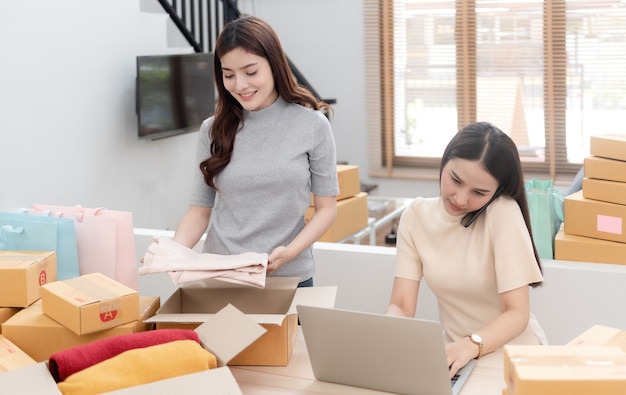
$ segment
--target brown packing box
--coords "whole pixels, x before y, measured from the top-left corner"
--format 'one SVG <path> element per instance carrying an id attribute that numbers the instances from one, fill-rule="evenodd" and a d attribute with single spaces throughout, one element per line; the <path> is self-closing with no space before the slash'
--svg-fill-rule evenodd
<path id="1" fill-rule="evenodd" d="M 264 328 L 259 325 L 233 306 L 229 304 L 210 318 L 196 329 L 203 347 L 216 356 L 219 367 L 198 372 L 104 393 L 112 395 L 176 394 L 200 393 L 198 388 L 204 388 L 207 393 L 240 395 L 242 392 L 226 363 L 265 332 Z M 26 367 L 14 370 L 5 374 L 0 374 L 0 387 L 3 393 L 54 394 L 61 394 L 45 362 L 41 362 Z M 237 337 L 232 337 L 232 328 L 237 328 Z"/>
<path id="2" fill-rule="evenodd" d="M 77 334 L 87 334 L 107 329 L 127 323 L 139 320 L 139 295 L 137 291 L 123 284 L 100 273 L 91 273 L 71 279 L 50 283 L 43 286 L 41 295 L 43 312 Z"/>
<path id="3" fill-rule="evenodd" d="M 11 307 L 0 307 L 0 335 L 2 332 L 1 327 L 2 323 L 3 323 L 18 312 L 21 308 Z"/>
<path id="4" fill-rule="evenodd" d="M 614 264 L 626 264 L 626 243 L 605 240 L 582 236 L 571 235 L 564 232 L 563 224 L 555 237 L 555 259 L 560 260 Z"/>
<path id="5" fill-rule="evenodd" d="M 39 301 L 17 313 L 3 324 L 3 334 L 21 349 L 38 362 L 46 361 L 55 352 L 75 346 L 92 342 L 101 339 L 119 335 L 145 331 L 153 329 L 154 325 L 143 321 L 155 314 L 160 305 L 160 297 L 142 296 L 140 300 L 140 307 L 138 308 L 139 320 L 109 329 L 85 335 L 78 335 L 42 312 L 42 303 Z"/>
<path id="6" fill-rule="evenodd" d="M 602 201 L 624 205 L 626 205 L 626 182 L 621 182 L 597 179 L 585 177 L 582 181 L 582 187 L 583 197 L 587 199 L 601 200 Z"/>
<path id="7" fill-rule="evenodd" d="M 343 239 L 367 227 L 368 225 L 368 213 L 367 200 L 368 194 L 362 191 L 353 197 L 341 200 L 337 202 L 337 213 L 335 221 L 331 228 L 317 240 L 321 242 L 335 242 Z M 310 206 L 305 213 L 305 220 L 310 220 L 316 210 Z"/>
<path id="8" fill-rule="evenodd" d="M 622 205 L 590 199 L 584 198 L 582 190 L 565 197 L 564 204 L 564 233 L 569 234 L 626 243 L 626 205 Z"/>
<path id="9" fill-rule="evenodd" d="M 618 347 L 612 346 L 590 346 L 584 347 L 560 346 L 533 346 L 505 345 L 504 350 L 504 377 L 510 395 L 552 395 L 556 394 L 579 395 L 599 394 L 608 395 L 623 395 L 626 387 L 626 353 Z"/>
<path id="10" fill-rule="evenodd" d="M 598 156 L 611 159 L 626 160 L 626 134 L 603 134 L 590 137 L 590 154 L 593 156 Z"/>
<path id="11" fill-rule="evenodd" d="M 8 339 L 0 334 L 0 373 L 6 372 L 12 370 L 37 363 L 37 362 L 20 349 Z"/>
<path id="12" fill-rule="evenodd" d="M 41 285 L 57 280 L 56 252 L 52 251 L 0 251 L 0 306 L 9 307 L 26 307 L 40 298 L 40 291 Z"/>
<path id="13" fill-rule="evenodd" d="M 251 320 L 265 329 L 266 333 L 234 357 L 229 359 L 228 365 L 250 365 L 287 366 L 292 353 L 292 349 L 298 330 L 296 305 L 301 304 L 317 305 L 327 307 L 333 307 L 336 293 L 336 287 L 314 287 L 296 288 L 300 278 L 280 277 L 267 277 L 265 288 L 257 288 L 214 280 L 208 280 L 185 284 L 177 289 L 162 305 L 155 316 L 147 321 L 156 323 L 157 328 L 175 328 L 194 329 L 212 317 L 226 305 L 231 304 L 246 315 Z M 233 324 L 226 321 L 223 325 L 224 334 L 232 335 Z M 219 339 L 224 343 L 238 341 L 236 337 L 232 339 Z"/>
<path id="14" fill-rule="evenodd" d="M 585 177 L 622 182 L 626 182 L 626 161 L 616 160 L 593 156 L 585 157 L 584 164 L 584 173 Z"/>
<path id="15" fill-rule="evenodd" d="M 360 179 L 358 166 L 348 165 L 336 165 L 339 190 L 339 195 L 337 195 L 336 200 L 338 201 L 352 197 L 360 193 Z M 310 205 L 313 206 L 314 203 L 313 198 L 313 194 L 311 194 L 311 201 Z"/>
<path id="16" fill-rule="evenodd" d="M 593 326 L 566 344 L 572 346 L 618 346 L 626 353 L 626 331 L 616 328 L 600 325 L 593 325 Z"/>

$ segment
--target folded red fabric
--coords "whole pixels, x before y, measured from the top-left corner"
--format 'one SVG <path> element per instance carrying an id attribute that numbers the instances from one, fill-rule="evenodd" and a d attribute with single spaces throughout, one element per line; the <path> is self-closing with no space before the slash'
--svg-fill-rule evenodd
<path id="1" fill-rule="evenodd" d="M 193 340 L 199 343 L 198 335 L 195 331 L 186 329 L 158 329 L 149 331 L 120 335 L 77 346 L 56 352 L 50 356 L 48 363 L 50 371 L 56 382 L 62 382 L 70 375 L 115 356 L 125 351 L 152 346 L 179 340 Z"/>

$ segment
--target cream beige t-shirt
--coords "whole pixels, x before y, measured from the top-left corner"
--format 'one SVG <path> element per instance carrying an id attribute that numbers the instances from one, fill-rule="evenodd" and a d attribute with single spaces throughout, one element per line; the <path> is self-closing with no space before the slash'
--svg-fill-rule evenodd
<path id="1" fill-rule="evenodd" d="M 418 280 L 424 279 L 438 300 L 439 318 L 445 330 L 448 341 L 453 341 L 480 330 L 501 314 L 498 294 L 544 280 L 534 257 L 531 240 L 520 209 L 515 201 L 507 197 L 500 197 L 490 204 L 482 215 L 468 229 L 460 224 L 462 216 L 452 216 L 446 212 L 441 197 L 433 198 L 416 198 L 402 214 L 398 227 L 396 277 Z M 525 332 L 508 344 L 548 344 L 545 335 L 532 313 Z"/>

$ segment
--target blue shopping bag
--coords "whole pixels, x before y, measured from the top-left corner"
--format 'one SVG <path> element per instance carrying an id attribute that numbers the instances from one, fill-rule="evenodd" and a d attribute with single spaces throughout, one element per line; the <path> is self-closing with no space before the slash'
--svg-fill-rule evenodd
<path id="1" fill-rule="evenodd" d="M 0 250 L 11 251 L 55 251 L 57 259 L 57 280 L 63 280 L 79 276 L 79 267 L 76 236 L 74 221 L 70 219 L 51 217 L 46 215 L 15 212 L 0 212 Z"/>

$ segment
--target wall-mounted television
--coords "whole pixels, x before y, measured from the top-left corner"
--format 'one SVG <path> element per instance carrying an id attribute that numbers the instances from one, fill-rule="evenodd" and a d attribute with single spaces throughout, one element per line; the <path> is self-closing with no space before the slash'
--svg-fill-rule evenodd
<path id="1" fill-rule="evenodd" d="M 137 56 L 137 65 L 136 108 L 138 120 L 138 139 L 146 139 L 155 140 L 198 130 L 203 120 L 214 113 L 216 95 L 213 78 L 213 53 L 192 53 L 192 54 Z"/>

